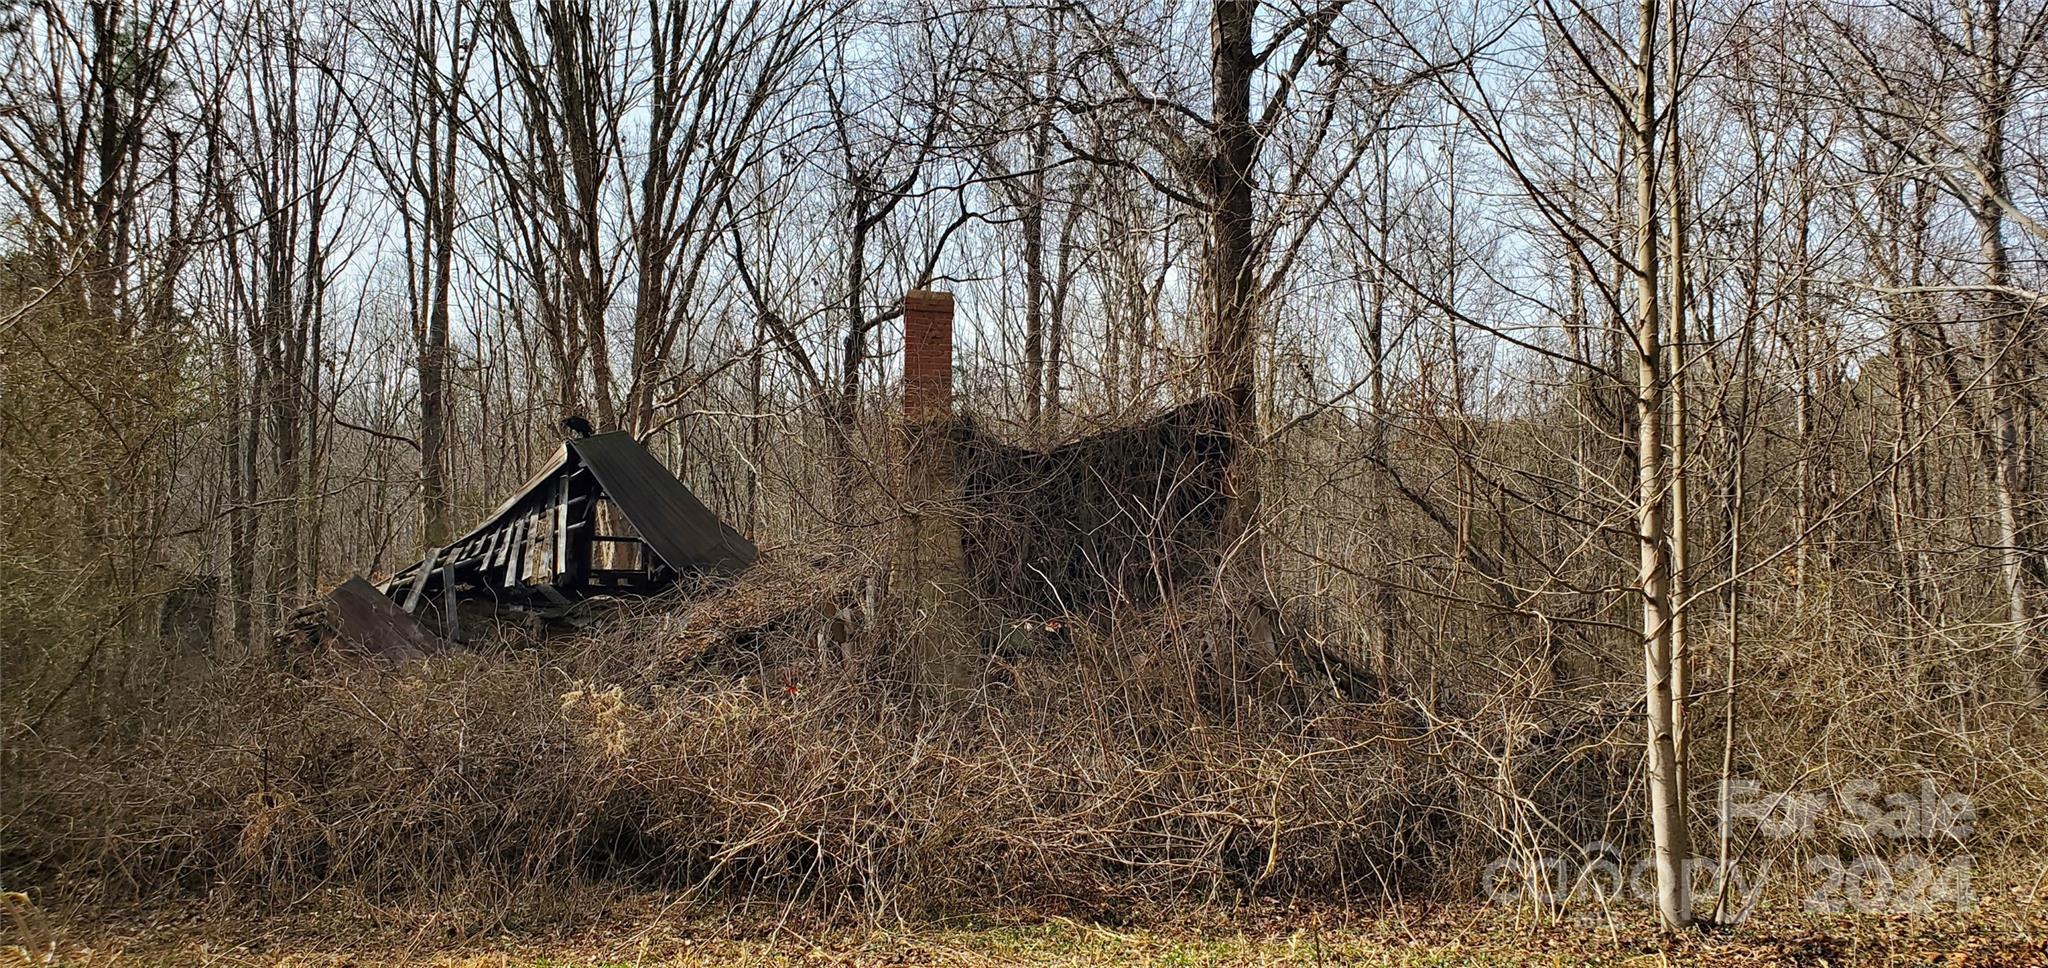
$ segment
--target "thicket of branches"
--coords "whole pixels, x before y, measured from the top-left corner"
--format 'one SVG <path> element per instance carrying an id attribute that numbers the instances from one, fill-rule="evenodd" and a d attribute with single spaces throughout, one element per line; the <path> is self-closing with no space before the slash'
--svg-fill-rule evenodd
<path id="1" fill-rule="evenodd" d="M 251 830 L 292 817 L 267 784 L 314 747 L 251 728 L 295 709 L 277 682 L 227 705 L 221 689 L 263 667 L 276 621 L 348 573 L 391 571 L 489 508 L 552 447 L 565 414 L 640 433 L 705 501 L 765 545 L 848 544 L 886 558 L 900 296 L 917 287 L 959 296 L 961 407 L 1021 446 L 1129 424 L 1209 393 L 1226 400 L 1237 447 L 1214 595 L 1108 621 L 1110 681 L 1179 697 L 1117 713 L 1128 749 L 1152 749 L 1169 726 L 1231 730 L 1232 742 L 1317 764 L 1354 734 L 1303 726 L 1364 714 L 1467 744 L 1435 761 L 1459 781 L 1383 827 L 1338 795 L 1327 818 L 1373 846 L 1291 883 L 1417 858 L 1443 810 L 1475 823 L 1472 842 L 1532 850 L 1586 833 L 1558 816 L 1650 819 L 1667 850 L 1712 822 L 1711 778 L 1749 775 L 1786 785 L 1922 772 L 2041 817 L 2040 728 L 2048 358 L 2048 6 L 2036 0 L 1889 0 L 1880 4 L 1312 2 L 966 4 L 832 0 L 728 3 L 44 1 L 12 5 L 0 25 L 0 624 L 8 755 L 10 859 L 152 882 L 121 848 L 162 834 L 205 872 L 348 855 L 348 844 L 277 853 Z M 208 827 L 118 826 L 66 842 L 52 810 L 84 808 L 64 766 L 155 753 L 163 776 L 239 776 Z M 1233 857 L 1254 886 L 1271 883 L 1290 822 L 1274 789 L 1161 834 L 1207 845 L 1173 859 Z M 1568 750 L 1598 776 L 1540 809 L 1509 763 L 1525 749 Z M 1076 841 L 1044 840 L 1115 864 L 1061 867 L 1053 882 L 1150 875 L 1123 840 Z M 880 744 L 922 736 L 851 685 L 834 700 L 867 714 Z M 572 710 L 541 707 L 529 739 L 559 753 Z M 387 775 L 464 769 L 391 746 Z M 641 817 L 711 809 L 664 786 Z M 728 872 L 743 852 L 680 859 L 675 870 Z M 1066 782 L 1108 767 L 1036 762 Z M 634 709 L 681 709 L 629 690 Z M 489 719 L 495 745 L 526 732 Z"/>

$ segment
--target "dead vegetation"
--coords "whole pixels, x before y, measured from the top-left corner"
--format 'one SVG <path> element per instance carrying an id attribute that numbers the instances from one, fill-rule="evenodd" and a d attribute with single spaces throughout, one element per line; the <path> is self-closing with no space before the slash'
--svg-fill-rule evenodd
<path id="1" fill-rule="evenodd" d="M 1140 908 L 1237 907 L 1259 898 L 1328 902 L 1474 897 L 1495 858 L 1556 856 L 1593 837 L 1627 846 L 1639 835 L 1639 730 L 1624 684 L 1533 691 L 1480 669 L 1442 669 L 1434 690 L 1377 697 L 1316 660 L 1320 629 L 1307 611 L 1269 652 L 1199 596 L 1102 626 L 1076 620 L 1030 649 L 989 651 L 974 698 L 952 710 L 920 709 L 901 671 L 902 628 L 858 610 L 875 576 L 857 553 L 780 550 L 730 586 L 614 609 L 569 638 L 517 639 L 391 668 L 333 655 L 303 674 L 227 669 L 171 716 L 82 744 L 11 727 L 2 828 L 8 877 L 72 904 L 198 896 L 289 905 L 339 887 L 378 898 L 613 882 L 671 891 L 688 901 L 751 901 L 864 920 L 1034 906 L 1102 919 Z M 1986 864 L 2038 865 L 2044 797 L 2040 726 L 2024 707 L 1955 696 L 1928 682 L 1940 662 L 1880 664 L 1852 683 L 1838 667 L 1867 641 L 1804 647 L 1789 628 L 1777 647 L 1759 646 L 1744 733 L 1755 761 L 1744 772 L 1770 789 L 1819 789 L 1870 776 L 1897 790 L 1935 774 L 1980 798 L 1971 846 Z M 1778 697 L 1831 692 L 1836 701 L 1789 708 Z M 1750 855 L 1840 846 L 1744 844 Z"/>
<path id="2" fill-rule="evenodd" d="M 456 890 L 432 907 L 377 902 L 349 890 L 325 891 L 311 903 L 268 915 L 201 905 L 40 914 L 28 929 L 0 935 L 0 964 L 48 959 L 77 968 L 288 965 L 299 968 L 395 963 L 463 968 L 638 965 L 709 966 L 889 966 L 910 964 L 980 968 L 991 965 L 1127 966 L 1348 965 L 1635 965 L 1667 963 L 1752 968 L 1915 964 L 2032 968 L 2048 957 L 2048 914 L 2026 887 L 1999 887 L 1974 911 L 1931 917 L 1813 916 L 1780 906 L 1739 927 L 1674 938 L 1657 932 L 1644 912 L 1621 910 L 1555 925 L 1513 917 L 1486 906 L 1406 904 L 1362 910 L 1330 905 L 1265 904 L 1227 912 L 1146 918 L 1143 924 L 1102 924 L 1041 908 L 910 924 L 834 925 L 802 913 L 770 908 L 710 913 L 686 909 L 669 893 L 601 886 L 507 897 Z"/>

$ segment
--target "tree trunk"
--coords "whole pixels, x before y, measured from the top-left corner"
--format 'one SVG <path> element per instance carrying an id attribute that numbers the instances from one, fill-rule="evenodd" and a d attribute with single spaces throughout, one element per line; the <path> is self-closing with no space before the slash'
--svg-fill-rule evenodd
<path id="1" fill-rule="evenodd" d="M 2034 662 L 2030 577 L 2027 562 L 2028 533 L 2020 498 L 2026 492 L 2024 451 L 2020 428 L 2021 390 L 2014 388 L 2025 380 L 2026 337 L 2019 326 L 2021 311 L 2002 290 L 2010 283 L 2010 259 L 2004 236 L 2005 213 L 1999 201 L 2007 196 L 2004 140 L 2012 98 L 2003 60 L 2002 29 L 2003 10 L 2000 0 L 1986 0 L 1980 17 L 1978 98 L 1982 136 L 1975 161 L 1982 183 L 1978 197 L 1969 201 L 1982 261 L 1985 290 L 1978 302 L 1982 316 L 1985 387 L 1990 407 L 1990 441 L 1993 453 L 1991 488 L 1995 510 L 2000 573 L 2002 577 L 2013 652 L 2023 665 Z M 2048 666 L 2036 671 L 2034 685 L 2048 696 Z"/>
<path id="2" fill-rule="evenodd" d="M 452 530 L 452 497 L 449 490 L 447 449 L 449 415 L 446 373 L 450 348 L 450 303 L 456 218 L 455 169 L 458 130 L 456 117 L 458 88 L 451 83 L 447 101 L 438 105 L 443 114 L 437 121 L 430 120 L 428 130 L 430 175 L 435 190 L 424 200 L 429 210 L 428 235 L 430 274 L 419 352 L 420 404 L 420 455 L 422 490 L 423 544 L 433 547 L 442 545 Z"/>
<path id="3" fill-rule="evenodd" d="M 1042 433 L 1043 394 L 1045 379 L 1045 317 L 1046 293 L 1044 212 L 1046 141 L 1044 129 L 1040 129 L 1032 135 L 1031 171 L 1022 201 L 1019 224 L 1022 236 L 1021 254 L 1024 271 L 1025 358 L 1024 362 L 1025 420 L 1033 435 Z"/>
<path id="4" fill-rule="evenodd" d="M 1206 355 L 1210 387 L 1228 400 L 1232 429 L 1242 444 L 1249 446 L 1256 415 L 1252 293 L 1255 239 L 1253 181 L 1258 139 L 1251 117 L 1251 85 L 1256 66 L 1252 36 L 1257 4 L 1234 0 L 1214 0 L 1212 27 L 1213 152 L 1208 160 L 1208 247 L 1204 277 L 1207 290 L 1208 333 Z"/>
<path id="5" fill-rule="evenodd" d="M 1687 716 L 1691 690 L 1690 657 L 1689 431 L 1687 317 L 1689 308 L 1686 185 L 1679 110 L 1681 42 L 1678 3 L 1672 2 L 1666 9 L 1668 139 L 1666 143 L 1669 259 L 1663 270 L 1669 281 L 1668 370 L 1670 429 L 1669 453 L 1670 533 L 1673 739 L 1677 794 L 1682 817 L 1689 799 L 1689 736 Z"/>
<path id="6" fill-rule="evenodd" d="M 1680 707 L 1675 690 L 1678 657 L 1674 644 L 1670 537 L 1668 531 L 1670 473 L 1665 460 L 1666 386 L 1662 341 L 1656 94 L 1654 81 L 1658 11 L 1656 0 L 1642 0 L 1639 9 L 1639 46 L 1632 120 L 1637 219 L 1633 269 L 1637 285 L 1635 417 L 1637 425 L 1637 530 L 1645 660 L 1646 710 L 1653 853 L 1660 921 L 1668 931 L 1693 924 L 1688 870 L 1691 851 L 1677 749 Z"/>

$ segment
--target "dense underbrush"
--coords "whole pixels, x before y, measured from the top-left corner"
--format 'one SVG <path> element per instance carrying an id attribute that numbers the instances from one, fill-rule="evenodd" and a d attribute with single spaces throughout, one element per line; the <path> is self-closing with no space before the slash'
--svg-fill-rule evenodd
<path id="1" fill-rule="evenodd" d="M 597 881 L 654 885 L 698 897 L 772 899 L 861 916 L 1052 903 L 1091 912 L 1274 896 L 1315 900 L 1482 896 L 1500 863 L 1563 856 L 1591 841 L 1628 849 L 1640 837 L 1640 739 L 1629 679 L 1588 684 L 1509 674 L 1510 663 L 1442 671 L 1431 687 L 1374 681 L 1301 621 L 1272 641 L 1249 634 L 1213 602 L 1064 627 L 984 649 L 978 689 L 962 700 L 935 705 L 902 675 L 900 636 L 876 620 L 839 642 L 817 635 L 833 618 L 800 593 L 821 575 L 774 571 L 710 600 L 624 607 L 579 635 L 543 642 L 503 642 L 394 669 L 329 655 L 289 673 L 247 665 L 219 667 L 159 712 L 117 729 L 50 731 L 9 715 L 2 839 L 8 881 L 81 901 L 205 894 L 290 900 L 332 886 L 377 895 Z M 2022 704 L 1944 690 L 1923 665 L 1815 649 L 1758 638 L 1738 698 L 1737 776 L 1765 790 L 1837 790 L 1862 781 L 1909 792 L 1929 781 L 1972 798 L 1971 848 L 1988 857 L 2037 858 L 2048 797 L 2038 713 Z M 1703 669 L 1695 816 L 1711 854 L 1719 757 L 1719 682 Z M 1903 850 L 1913 845 L 1842 842 L 1824 822 L 1793 843 L 1738 831 L 1742 851 L 1806 852 Z"/>

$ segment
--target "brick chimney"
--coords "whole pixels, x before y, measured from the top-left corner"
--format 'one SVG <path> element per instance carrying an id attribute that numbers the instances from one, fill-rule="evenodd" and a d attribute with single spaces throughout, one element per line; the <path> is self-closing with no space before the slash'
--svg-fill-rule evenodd
<path id="1" fill-rule="evenodd" d="M 952 416 L 953 294 L 919 289 L 904 296 L 904 419 L 902 427 L 902 508 L 891 585 L 906 589 L 910 621 L 904 658 L 919 704 L 947 705 L 971 692 L 978 669 L 972 605 L 965 584 L 960 467 Z"/>
<path id="2" fill-rule="evenodd" d="M 917 421 L 947 418 L 951 415 L 954 299 L 950 292 L 914 290 L 905 295 L 903 302 L 904 334 L 904 415 L 906 420 Z"/>

